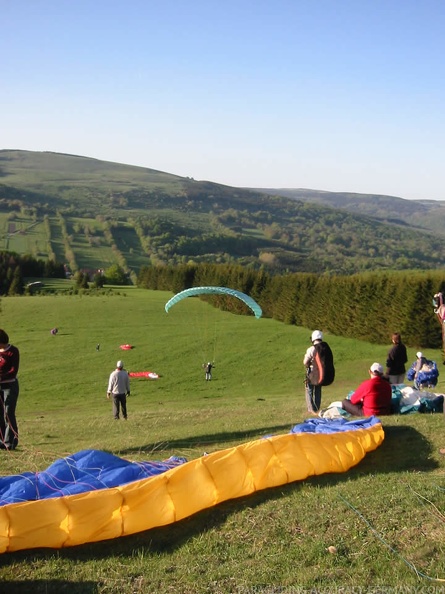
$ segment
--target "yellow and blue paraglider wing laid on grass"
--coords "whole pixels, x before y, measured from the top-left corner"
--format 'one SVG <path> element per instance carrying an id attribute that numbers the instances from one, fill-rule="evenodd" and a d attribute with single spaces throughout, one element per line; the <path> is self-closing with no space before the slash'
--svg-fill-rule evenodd
<path id="1" fill-rule="evenodd" d="M 165 310 L 167 314 L 171 307 L 183 299 L 193 296 L 217 294 L 215 295 L 226 295 L 234 297 L 244 302 L 252 311 L 258 320 L 262 315 L 262 310 L 258 303 L 251 297 L 240 291 L 225 287 L 211 286 L 203 286 L 201 287 L 193 287 L 182 291 L 173 296 L 165 305 Z"/>
<path id="2" fill-rule="evenodd" d="M 384 440 L 384 431 L 378 418 L 372 417 L 353 421 L 314 419 L 295 426 L 289 434 L 270 436 L 206 455 L 188 462 L 184 458 L 172 457 L 162 462 L 131 462 L 98 450 L 85 450 L 57 461 L 45 471 L 0 478 L 0 553 L 41 547 L 60 548 L 111 539 L 170 524 L 225 501 L 249 495 L 257 491 L 301 480 L 316 475 L 345 472 L 360 462 L 368 452 L 375 450 Z"/>

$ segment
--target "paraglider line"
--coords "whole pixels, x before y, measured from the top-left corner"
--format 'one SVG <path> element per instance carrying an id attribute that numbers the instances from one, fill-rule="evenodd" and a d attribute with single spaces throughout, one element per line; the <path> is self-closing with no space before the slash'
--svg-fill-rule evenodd
<path id="1" fill-rule="evenodd" d="M 445 582 L 445 579 L 439 578 L 434 578 L 425 574 L 421 572 L 410 562 L 397 551 L 384 539 L 364 516 L 350 503 L 339 493 L 339 498 L 361 519 L 362 519 L 375 536 L 392 552 L 398 557 L 411 569 L 415 572 L 417 576 L 427 579 L 434 582 Z"/>
<path id="2" fill-rule="evenodd" d="M 432 502 L 422 495 L 418 493 L 410 486 L 409 487 L 412 492 L 420 501 L 424 506 L 426 502 L 427 503 L 430 504 L 434 511 L 430 512 L 433 516 L 437 517 L 443 521 L 445 521 L 445 515 L 438 509 L 436 505 L 432 503 Z"/>

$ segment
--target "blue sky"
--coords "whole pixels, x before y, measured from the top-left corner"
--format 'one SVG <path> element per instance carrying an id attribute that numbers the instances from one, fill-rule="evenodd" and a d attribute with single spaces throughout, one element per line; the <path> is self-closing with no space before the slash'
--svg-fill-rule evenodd
<path id="1" fill-rule="evenodd" d="M 445 200 L 445 0 L 7 0 L 0 0 L 0 148 L 63 152 L 156 169 L 171 173 L 242 187 L 299 188 L 384 194 L 406 198 Z"/>

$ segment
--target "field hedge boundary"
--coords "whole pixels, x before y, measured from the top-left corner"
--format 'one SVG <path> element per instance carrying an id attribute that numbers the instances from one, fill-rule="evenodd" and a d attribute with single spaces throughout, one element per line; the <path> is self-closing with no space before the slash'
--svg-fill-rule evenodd
<path id="1" fill-rule="evenodd" d="M 441 328 L 434 313 L 432 299 L 434 294 L 445 289 L 445 277 L 443 271 L 379 272 L 344 276 L 307 273 L 294 273 L 282 275 L 271 275 L 263 270 L 256 270 L 235 265 L 194 264 L 175 266 L 143 267 L 138 276 L 138 286 L 152 290 L 167 290 L 175 293 L 194 286 L 209 285 L 225 286 L 245 292 L 256 300 L 263 308 L 263 316 L 294 325 L 310 328 L 317 328 L 339 336 L 355 338 L 374 343 L 387 343 L 392 333 L 396 331 L 401 333 L 406 346 L 422 348 L 440 348 L 442 344 Z M 242 314 L 242 305 L 231 300 L 212 298 L 213 302 L 220 308 Z"/>

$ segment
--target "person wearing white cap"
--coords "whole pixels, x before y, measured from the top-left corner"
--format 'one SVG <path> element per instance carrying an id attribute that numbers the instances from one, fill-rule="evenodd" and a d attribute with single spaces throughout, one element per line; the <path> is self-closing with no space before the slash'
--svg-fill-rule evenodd
<path id="1" fill-rule="evenodd" d="M 391 403 L 392 399 L 392 391 L 390 383 L 384 376 L 384 369 L 380 363 L 374 362 L 369 368 L 370 379 L 366 380 L 359 385 L 350 398 L 342 400 L 342 408 L 354 416 L 390 415 L 392 411 Z"/>
<path id="2" fill-rule="evenodd" d="M 113 415 L 116 420 L 120 418 L 120 409 L 122 412 L 123 419 L 127 419 L 127 404 L 126 400 L 130 393 L 130 383 L 129 376 L 126 370 L 123 369 L 125 364 L 120 359 L 116 364 L 116 369 L 110 374 L 107 391 L 107 399 L 113 398 Z"/>

